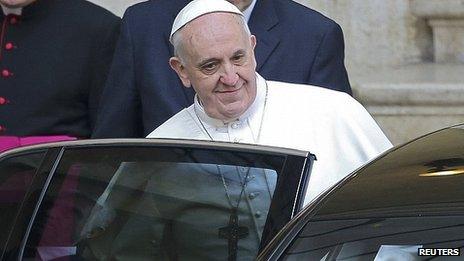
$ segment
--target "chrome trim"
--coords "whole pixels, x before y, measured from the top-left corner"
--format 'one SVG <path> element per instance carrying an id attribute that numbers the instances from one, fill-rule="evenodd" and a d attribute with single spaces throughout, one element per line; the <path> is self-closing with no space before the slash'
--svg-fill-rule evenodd
<path id="1" fill-rule="evenodd" d="M 0 158 L 17 153 L 26 152 L 33 149 L 46 149 L 58 147 L 71 147 L 109 145 L 150 145 L 173 146 L 192 146 L 215 149 L 229 149 L 250 150 L 254 152 L 261 152 L 287 154 L 294 156 L 299 156 L 306 157 L 310 154 L 308 151 L 272 146 L 253 144 L 224 142 L 205 140 L 173 139 L 142 138 L 132 139 L 126 139 L 128 138 L 121 139 L 91 139 L 72 141 L 67 141 L 47 143 L 26 146 L 8 150 L 0 154 Z"/>
<path id="2" fill-rule="evenodd" d="M 457 129 L 464 129 L 464 123 L 459 123 L 461 124 L 457 124 L 450 127 L 448 128 Z"/>
<path id="3" fill-rule="evenodd" d="M 305 158 L 302 170 L 301 171 L 299 180 L 295 197 L 293 204 L 292 212 L 291 215 L 291 219 L 293 218 L 296 212 L 296 206 L 298 199 L 298 194 L 299 196 L 302 181 L 306 166 L 308 159 L 309 158 Z M 303 201 L 304 203 L 304 199 L 305 195 L 301 195 L 303 196 Z"/>

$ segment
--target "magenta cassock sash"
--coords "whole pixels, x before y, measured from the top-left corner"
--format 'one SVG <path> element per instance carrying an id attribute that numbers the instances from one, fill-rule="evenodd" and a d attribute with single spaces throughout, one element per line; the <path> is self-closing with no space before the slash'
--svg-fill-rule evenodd
<path id="1" fill-rule="evenodd" d="M 77 138 L 64 135 L 58 135 L 54 136 L 27 136 L 23 137 L 13 136 L 0 136 L 0 152 L 1 152 L 18 147 L 36 144 L 43 143 L 62 141 L 76 140 Z"/>

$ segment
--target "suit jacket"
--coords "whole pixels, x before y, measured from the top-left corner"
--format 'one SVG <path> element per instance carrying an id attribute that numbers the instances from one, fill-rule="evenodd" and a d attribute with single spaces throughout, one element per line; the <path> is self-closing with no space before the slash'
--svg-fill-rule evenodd
<path id="1" fill-rule="evenodd" d="M 119 32 L 120 19 L 105 9 L 83 0 L 38 0 L 23 8 L 22 16 L 4 15 L 0 9 L 0 20 L 3 24 L 1 32 L 0 69 L 0 135 L 27 136 L 54 135 L 65 135 L 79 137 L 89 137 L 96 119 L 99 97 L 104 86 Z"/>
<path id="2" fill-rule="evenodd" d="M 178 12 L 189 0 L 152 0 L 129 7 L 123 17 L 121 34 L 103 96 L 96 128 L 92 137 L 144 137 L 169 118 L 193 102 L 194 91 L 190 88 L 184 88 L 174 71 L 169 67 L 168 60 L 174 53 L 168 39 L 173 21 Z M 315 11 L 289 0 L 257 0 L 249 21 L 250 30 L 258 38 L 255 52 L 257 61 L 257 71 L 266 79 L 297 83 L 311 84 L 351 93 L 348 77 L 344 64 L 344 47 L 343 36 L 340 26 L 333 21 Z"/>

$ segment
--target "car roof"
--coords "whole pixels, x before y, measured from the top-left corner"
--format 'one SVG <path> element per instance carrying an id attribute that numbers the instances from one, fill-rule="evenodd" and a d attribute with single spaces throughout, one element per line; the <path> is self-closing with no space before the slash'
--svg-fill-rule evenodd
<path id="1" fill-rule="evenodd" d="M 386 152 L 349 175 L 310 204 L 284 227 L 258 257 L 258 260 L 266 260 L 279 257 L 286 249 L 308 222 L 359 219 L 367 218 L 369 219 L 404 216 L 433 216 L 457 214 L 461 216 L 464 212 L 464 189 L 464 129 L 464 125 L 457 125 L 420 137 L 405 144 L 396 147 Z M 456 175 L 433 175 L 449 169 L 457 170 Z"/>
<path id="2" fill-rule="evenodd" d="M 333 216 L 348 218 L 353 215 L 366 217 L 373 216 L 403 215 L 440 214 L 444 207 L 449 214 L 449 209 L 462 213 L 462 202 L 464 198 L 463 186 L 464 182 L 464 125 L 457 125 L 419 138 L 396 148 L 376 159 L 354 173 L 327 196 L 319 207 L 316 215 L 320 218 L 334 218 Z"/>

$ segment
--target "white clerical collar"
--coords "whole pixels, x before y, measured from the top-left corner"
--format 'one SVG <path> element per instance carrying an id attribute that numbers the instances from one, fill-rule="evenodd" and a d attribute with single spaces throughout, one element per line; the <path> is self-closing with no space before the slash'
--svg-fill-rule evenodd
<path id="1" fill-rule="evenodd" d="M 256 0 L 253 0 L 249 6 L 243 11 L 242 12 L 244 16 L 246 21 L 248 22 L 251 16 L 251 14 L 256 3 Z"/>
<path id="2" fill-rule="evenodd" d="M 262 116 L 264 112 L 265 101 L 267 94 L 267 90 L 266 81 L 256 72 L 257 90 L 255 99 L 251 105 L 239 118 L 234 121 L 226 123 L 221 120 L 213 118 L 207 115 L 199 101 L 198 95 L 195 95 L 194 104 L 194 110 L 198 117 L 206 128 L 208 128 L 208 131 L 213 130 L 217 131 L 222 128 L 227 127 L 228 124 L 232 124 L 235 122 L 239 122 L 249 124 L 254 136 L 258 136 L 261 126 L 262 120 Z M 259 137 L 253 137 L 256 139 Z"/>
<path id="3" fill-rule="evenodd" d="M 22 9 L 21 7 L 17 8 L 10 8 L 0 4 L 4 15 L 8 15 L 12 14 L 17 15 L 21 15 L 22 13 Z"/>

